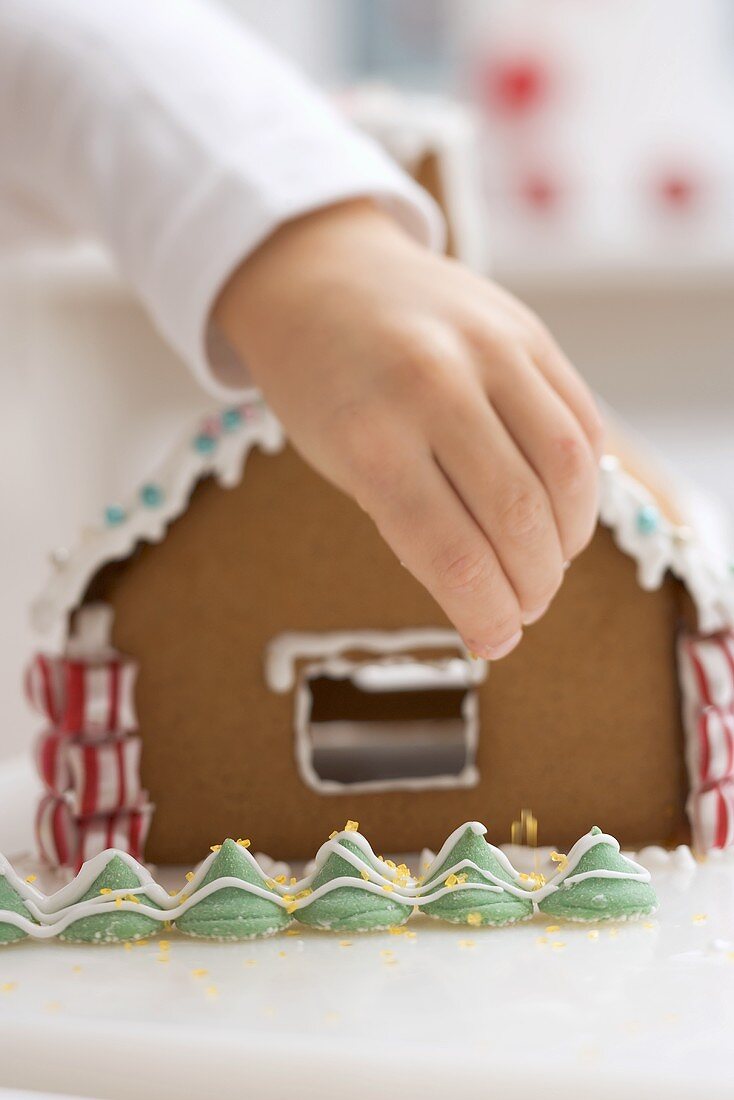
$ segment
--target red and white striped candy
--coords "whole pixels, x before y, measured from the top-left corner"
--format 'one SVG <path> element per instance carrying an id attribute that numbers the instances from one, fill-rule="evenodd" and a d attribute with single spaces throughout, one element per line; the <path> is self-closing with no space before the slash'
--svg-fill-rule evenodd
<path id="1" fill-rule="evenodd" d="M 60 795 L 69 790 L 72 780 L 66 749 L 69 737 L 52 732 L 41 735 L 37 740 L 35 746 L 35 759 L 38 772 L 43 782 L 50 792 Z"/>
<path id="2" fill-rule="evenodd" d="M 691 800 L 694 829 L 699 848 L 704 851 L 726 848 L 734 843 L 734 782 L 726 781 L 692 795 Z"/>
<path id="3" fill-rule="evenodd" d="M 108 848 L 117 848 L 129 853 L 139 860 L 144 859 L 144 850 L 154 806 L 146 801 L 144 792 L 140 804 L 136 809 L 86 818 L 75 818 L 67 798 L 48 795 L 39 804 L 36 821 L 36 831 L 38 846 L 42 856 L 51 866 L 64 866 L 78 870 L 84 862 Z"/>
<path id="4" fill-rule="evenodd" d="M 679 647 L 679 659 L 682 687 L 687 701 L 695 700 L 701 707 L 714 706 L 724 709 L 734 706 L 734 635 L 730 632 L 704 637 L 685 635 Z"/>
<path id="5" fill-rule="evenodd" d="M 697 727 L 696 789 L 727 779 L 734 779 L 734 711 L 730 708 L 726 710 L 711 706 L 699 711 Z"/>
<path id="6" fill-rule="evenodd" d="M 68 742 L 66 753 L 71 779 L 72 810 L 76 815 L 86 817 L 96 814 L 111 812 L 138 804 L 141 792 L 140 771 L 141 741 L 139 737 L 129 736 L 109 739 L 97 742 Z"/>
<path id="7" fill-rule="evenodd" d="M 25 681 L 27 698 L 32 706 L 52 723 L 58 733 L 94 735 L 128 732 L 137 729 L 137 719 L 134 707 L 134 688 L 137 671 L 135 662 L 121 657 L 102 662 L 86 662 L 38 654 L 32 661 L 26 673 Z"/>

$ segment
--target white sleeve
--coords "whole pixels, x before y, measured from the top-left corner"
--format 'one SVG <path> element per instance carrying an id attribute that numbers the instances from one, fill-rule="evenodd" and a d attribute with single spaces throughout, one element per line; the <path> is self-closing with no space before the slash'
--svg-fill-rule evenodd
<path id="1" fill-rule="evenodd" d="M 95 235 L 107 248 L 164 335 L 210 392 L 232 396 L 232 387 L 246 385 L 246 370 L 211 362 L 207 352 L 207 324 L 216 294 L 236 266 L 281 224 L 295 216 L 350 197 L 371 196 L 392 212 L 413 235 L 436 247 L 441 242 L 443 226 L 435 204 L 375 144 L 352 129 L 311 85 L 231 16 L 206 0 L 0 0 L 0 205 L 16 196 L 74 232 Z"/>

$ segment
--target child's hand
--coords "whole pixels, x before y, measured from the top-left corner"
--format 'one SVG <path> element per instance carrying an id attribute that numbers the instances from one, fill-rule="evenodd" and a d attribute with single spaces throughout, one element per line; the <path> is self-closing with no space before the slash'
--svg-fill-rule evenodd
<path id="1" fill-rule="evenodd" d="M 409 239 L 391 219 L 366 202 L 355 202 L 308 215 L 280 229 L 230 279 L 217 304 L 215 316 L 306 460 L 366 509 L 395 553 L 440 604 L 474 653 L 495 660 L 518 644 L 522 627 L 540 617 L 562 582 L 564 564 L 587 545 L 595 526 L 602 425 L 591 394 L 535 316 L 507 293 L 450 260 L 435 256 Z"/>

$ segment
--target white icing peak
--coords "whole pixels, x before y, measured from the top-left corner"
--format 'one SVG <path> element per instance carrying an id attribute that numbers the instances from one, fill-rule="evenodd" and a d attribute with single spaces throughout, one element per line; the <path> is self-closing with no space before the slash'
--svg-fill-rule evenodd
<path id="1" fill-rule="evenodd" d="M 85 531 L 77 545 L 57 558 L 52 577 L 32 608 L 33 625 L 39 630 L 47 630 L 78 605 L 90 580 L 105 563 L 126 558 L 140 541 L 158 542 L 164 538 L 168 525 L 186 509 L 192 489 L 203 476 L 214 475 L 223 486 L 233 487 L 242 477 L 247 455 L 256 444 L 269 454 L 277 452 L 284 446 L 284 434 L 277 420 L 264 404 L 254 401 L 238 410 L 228 410 L 191 429 L 146 483 L 155 490 L 152 501 L 143 491 L 122 506 L 123 520 Z M 689 529 L 677 527 L 660 515 L 652 495 L 639 482 L 621 470 L 616 457 L 603 457 L 600 472 L 600 521 L 612 531 L 618 547 L 637 562 L 639 583 L 645 589 L 659 588 L 668 570 L 681 580 L 688 589 L 698 609 L 700 629 L 706 633 L 734 626 L 734 578 L 727 562 L 710 553 Z M 293 647 L 305 639 L 295 636 L 283 636 L 268 654 L 268 677 L 275 690 L 287 691 L 292 681 Z M 200 449 L 197 445 L 203 435 L 211 438 L 211 448 Z M 437 630 L 435 644 L 444 645 L 447 641 Z"/>

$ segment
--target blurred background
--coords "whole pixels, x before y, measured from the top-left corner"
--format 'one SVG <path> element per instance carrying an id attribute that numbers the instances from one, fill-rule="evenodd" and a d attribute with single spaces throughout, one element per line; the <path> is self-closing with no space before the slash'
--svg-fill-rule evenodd
<path id="1" fill-rule="evenodd" d="M 430 151 L 438 158 L 459 252 L 473 265 L 492 274 L 535 308 L 597 391 L 681 471 L 734 504 L 734 369 L 734 7 L 729 0 L 277 0 L 228 0 L 230 6 L 311 75 L 407 163 Z M 101 255 L 85 245 L 65 243 L 52 252 L 0 255 L 0 412 L 3 447 L 0 657 L 0 758 L 24 750 L 35 724 L 20 698 L 20 671 L 32 643 L 25 609 L 46 576 L 49 551 L 73 542 L 80 527 L 135 484 L 191 417 L 211 406 L 163 344 Z M 65 488 L 49 493 L 50 474 L 64 458 Z M 71 431 L 67 414 L 73 392 L 77 428 Z"/>

